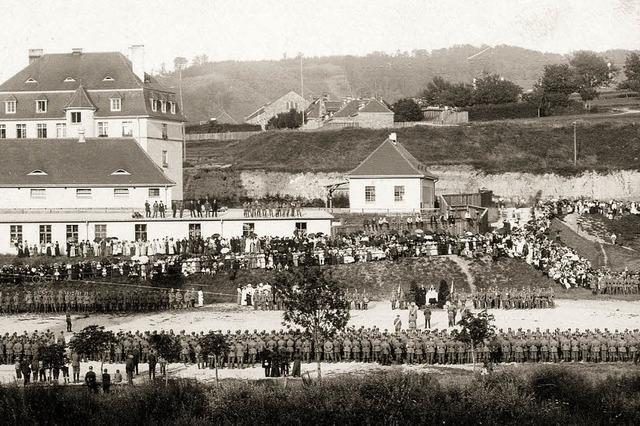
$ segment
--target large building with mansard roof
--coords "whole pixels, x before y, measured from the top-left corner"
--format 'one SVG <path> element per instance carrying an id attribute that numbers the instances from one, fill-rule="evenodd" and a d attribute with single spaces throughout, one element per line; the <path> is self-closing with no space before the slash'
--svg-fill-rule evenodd
<path id="1" fill-rule="evenodd" d="M 100 150 L 106 157 L 120 155 L 122 151 L 133 152 L 129 142 L 134 141 L 142 151 L 133 157 L 154 164 L 163 179 L 156 178 L 160 191 L 152 190 L 151 195 L 161 194 L 174 200 L 182 200 L 184 134 L 183 125 L 185 120 L 175 93 L 160 84 L 144 70 L 144 46 L 137 45 L 130 48 L 129 58 L 119 52 L 84 52 L 80 48 L 68 53 L 46 54 L 40 49 L 30 49 L 27 66 L 0 85 L 0 146 L 4 140 L 10 145 L 24 139 L 27 145 L 40 153 L 50 150 L 52 158 L 57 158 L 62 150 L 68 148 L 66 143 L 57 145 L 58 141 L 83 140 L 90 141 L 86 146 L 99 147 L 94 150 L 81 149 L 87 156 Z M 55 208 L 61 200 L 45 193 L 54 191 L 55 183 L 45 181 L 59 171 L 50 170 L 41 175 L 42 187 L 35 187 L 39 197 L 45 196 L 49 207 Z M 100 198 L 100 207 L 117 207 L 128 203 L 122 197 L 125 187 L 121 186 L 119 191 L 120 197 Z M 23 179 L 15 175 L 10 182 L 26 190 L 36 184 L 27 170 Z M 42 198 L 25 198 L 21 207 L 27 208 L 44 203 Z M 99 149 L 102 140 L 113 149 L 120 140 L 125 146 L 122 150 L 112 151 Z M 65 182 L 65 189 L 71 192 L 76 190 L 71 183 Z M 75 176 L 78 182 L 88 180 L 82 176 Z M 136 193 L 138 188 L 130 187 L 130 194 Z M 84 181 L 84 194 L 89 189 Z M 137 177 L 130 175 L 133 183 Z M 91 173 L 90 167 L 84 172 Z"/>

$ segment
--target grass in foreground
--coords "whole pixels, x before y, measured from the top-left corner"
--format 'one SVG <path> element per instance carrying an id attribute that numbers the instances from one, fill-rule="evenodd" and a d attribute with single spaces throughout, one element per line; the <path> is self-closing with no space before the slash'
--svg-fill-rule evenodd
<path id="1" fill-rule="evenodd" d="M 90 395 L 85 388 L 28 387 L 0 387 L 0 416 L 5 424 L 119 424 L 123 425 L 176 424 L 444 424 L 640 424 L 640 374 L 637 370 L 601 375 L 567 366 L 541 366 L 537 368 L 504 371 L 484 377 L 477 376 L 451 381 L 426 374 L 392 372 L 336 378 L 284 388 L 279 382 L 225 382 L 219 388 L 190 381 L 173 380 L 165 387 L 163 382 L 125 389 L 106 395 Z"/>

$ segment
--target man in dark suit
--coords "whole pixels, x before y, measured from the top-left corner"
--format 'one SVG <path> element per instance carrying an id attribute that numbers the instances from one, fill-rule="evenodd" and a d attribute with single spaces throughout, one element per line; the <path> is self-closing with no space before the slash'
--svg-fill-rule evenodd
<path id="1" fill-rule="evenodd" d="M 108 374 L 108 370 L 104 368 L 104 371 L 102 375 L 102 385 L 103 393 L 109 393 L 110 390 L 111 380 L 110 374 Z"/>

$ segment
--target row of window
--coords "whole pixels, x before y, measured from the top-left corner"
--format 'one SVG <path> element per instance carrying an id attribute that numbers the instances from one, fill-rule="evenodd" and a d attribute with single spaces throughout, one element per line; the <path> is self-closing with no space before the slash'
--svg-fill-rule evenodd
<path id="1" fill-rule="evenodd" d="M 365 186 L 365 201 L 370 203 L 376 201 L 376 186 Z M 394 202 L 400 202 L 404 201 L 405 190 L 405 186 L 394 186 Z"/>
<path id="2" fill-rule="evenodd" d="M 17 244 L 23 241 L 23 225 L 10 225 L 10 240 L 11 244 Z M 39 225 L 39 243 L 52 243 L 52 225 Z M 147 241 L 148 235 L 147 224 L 134 224 L 135 241 Z M 73 241 L 78 242 L 79 238 L 79 225 L 76 224 L 66 225 L 66 241 Z M 94 234 L 96 240 L 107 239 L 107 224 L 94 224 Z M 188 231 L 190 237 L 200 237 L 202 232 L 200 223 L 188 223 Z M 255 228 L 255 223 L 243 223 L 243 235 L 248 236 L 254 232 Z M 298 233 L 306 234 L 307 230 L 307 222 L 295 222 L 295 228 Z"/>
<path id="3" fill-rule="evenodd" d="M 122 109 L 122 98 L 110 98 L 110 110 L 113 112 L 120 112 Z M 5 114 L 15 114 L 17 109 L 17 100 L 6 100 L 5 103 Z M 47 113 L 48 109 L 48 100 L 44 99 L 36 100 L 36 113 Z M 176 107 L 172 106 L 172 110 L 175 115 L 175 108 Z"/>
<path id="4" fill-rule="evenodd" d="M 153 112 L 157 112 L 159 108 L 162 113 L 166 113 L 167 111 L 167 105 L 169 105 L 169 109 L 171 114 L 176 114 L 176 103 L 172 101 L 167 101 L 151 98 L 150 97 L 151 108 Z"/>
<path id="5" fill-rule="evenodd" d="M 121 123 L 122 137 L 129 137 L 133 136 L 133 121 L 124 121 Z M 36 123 L 37 138 L 48 138 L 48 123 Z M 67 128 L 66 123 L 55 123 L 56 132 L 55 137 L 58 138 L 67 138 Z M 98 136 L 103 137 L 109 136 L 109 122 L 97 122 L 98 130 Z M 27 125 L 24 123 L 19 123 L 15 125 L 16 127 L 16 138 L 27 138 Z M 81 122 L 81 112 L 71 112 L 72 123 L 76 124 Z M 6 124 L 0 124 L 0 139 L 4 139 L 7 138 L 7 129 Z M 168 133 L 167 124 L 162 124 L 162 135 L 163 139 L 168 139 Z"/>
<path id="6" fill-rule="evenodd" d="M 45 188 L 30 188 L 30 199 L 47 199 L 47 193 Z M 76 199 L 91 199 L 93 194 L 91 188 L 76 188 Z M 130 194 L 129 188 L 114 188 L 113 192 L 114 198 L 128 198 Z M 160 188 L 148 188 L 148 198 L 160 198 Z"/>

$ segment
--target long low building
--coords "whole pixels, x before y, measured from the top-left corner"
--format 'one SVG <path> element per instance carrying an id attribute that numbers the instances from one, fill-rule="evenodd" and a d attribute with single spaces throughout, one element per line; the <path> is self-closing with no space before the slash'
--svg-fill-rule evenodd
<path id="1" fill-rule="evenodd" d="M 0 210 L 0 254 L 16 254 L 18 242 L 29 246 L 36 244 L 59 243 L 61 247 L 68 241 L 94 241 L 109 238 L 115 238 L 125 241 L 148 241 L 165 238 L 181 239 L 200 234 L 203 238 L 218 234 L 226 238 L 239 237 L 253 233 L 259 236 L 290 237 L 296 232 L 330 234 L 333 216 L 322 209 L 302 209 L 302 217 L 245 218 L 242 209 L 231 209 L 219 214 L 217 218 L 168 217 L 164 218 L 132 218 L 133 211 L 98 211 L 94 210 L 82 211 L 40 211 L 32 209 L 22 210 Z"/>

